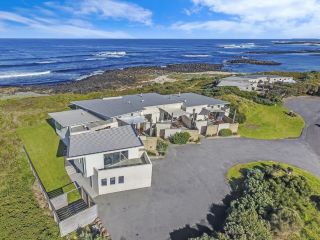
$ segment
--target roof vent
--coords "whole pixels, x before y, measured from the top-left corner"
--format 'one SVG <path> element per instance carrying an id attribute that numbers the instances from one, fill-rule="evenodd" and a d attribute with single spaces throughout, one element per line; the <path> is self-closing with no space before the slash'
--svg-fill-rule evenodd
<path id="1" fill-rule="evenodd" d="M 178 94 L 179 98 L 181 95 L 180 91 Z"/>
<path id="2" fill-rule="evenodd" d="M 144 99 L 141 99 L 141 102 L 144 102 Z"/>
<path id="3" fill-rule="evenodd" d="M 142 93 L 140 93 L 140 97 L 142 97 Z"/>
<path id="4" fill-rule="evenodd" d="M 129 104 L 131 104 L 131 101 L 129 100 L 126 102 Z"/>
<path id="5" fill-rule="evenodd" d="M 184 99 L 185 104 L 187 101 L 187 99 Z"/>

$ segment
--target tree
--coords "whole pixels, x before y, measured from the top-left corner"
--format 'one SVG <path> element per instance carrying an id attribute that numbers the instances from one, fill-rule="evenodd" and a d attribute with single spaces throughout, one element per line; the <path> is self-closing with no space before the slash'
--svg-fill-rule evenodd
<path id="1" fill-rule="evenodd" d="M 270 226 L 268 222 L 260 218 L 254 208 L 243 211 L 235 211 L 231 212 L 227 218 L 226 223 L 224 230 L 226 239 L 243 240 L 272 240 L 272 235 L 270 230 Z"/>
<path id="2" fill-rule="evenodd" d="M 275 211 L 271 216 L 270 222 L 272 231 L 273 231 L 275 235 L 281 236 L 284 237 L 296 232 L 300 231 L 302 227 L 302 221 L 297 211 L 294 210 L 286 207 L 283 208 Z"/>

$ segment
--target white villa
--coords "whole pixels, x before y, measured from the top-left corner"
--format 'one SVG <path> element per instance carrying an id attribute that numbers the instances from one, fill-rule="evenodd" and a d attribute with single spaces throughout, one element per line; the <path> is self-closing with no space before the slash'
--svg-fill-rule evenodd
<path id="1" fill-rule="evenodd" d="M 292 77 L 286 77 L 274 75 L 244 75 L 240 76 L 232 76 L 221 79 L 220 83 L 216 86 L 221 87 L 238 87 L 240 90 L 245 91 L 254 91 L 259 90 L 260 86 L 264 84 L 270 84 L 278 82 L 281 83 L 287 83 L 291 84 L 295 82 Z"/>
<path id="2" fill-rule="evenodd" d="M 152 165 L 141 139 L 147 136 L 153 136 L 167 138 L 177 132 L 192 130 L 198 134 L 207 134 L 212 131 L 217 133 L 220 129 L 229 128 L 235 133 L 238 129 L 229 117 L 229 103 L 224 101 L 192 93 L 187 93 L 171 95 L 162 95 L 154 93 L 133 95 L 71 102 L 71 106 L 74 110 L 53 113 L 49 113 L 57 133 L 66 147 L 66 169 L 73 166 L 77 172 L 67 170 L 72 180 L 76 173 L 78 182 L 93 196 L 127 190 L 142 188 L 151 186 L 152 172 Z"/>

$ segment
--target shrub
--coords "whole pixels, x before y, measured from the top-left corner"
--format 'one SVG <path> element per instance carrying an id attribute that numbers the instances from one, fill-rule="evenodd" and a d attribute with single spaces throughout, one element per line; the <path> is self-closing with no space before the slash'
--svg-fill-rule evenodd
<path id="1" fill-rule="evenodd" d="M 225 137 L 230 136 L 232 135 L 232 131 L 229 129 L 221 129 L 219 132 L 219 136 Z"/>
<path id="2" fill-rule="evenodd" d="M 187 132 L 183 132 L 179 133 L 175 133 L 172 137 L 172 142 L 175 144 L 186 144 L 190 138 L 191 137 L 189 133 Z"/>
<path id="3" fill-rule="evenodd" d="M 236 122 L 241 124 L 245 122 L 246 121 L 246 117 L 244 113 L 243 113 L 239 110 L 239 106 L 234 104 L 231 104 L 230 107 L 230 115 L 229 117 L 233 119 L 235 111 L 236 111 L 236 115 L 235 120 Z"/>
<path id="4" fill-rule="evenodd" d="M 158 139 L 156 148 L 159 154 L 161 155 L 165 155 L 166 151 L 167 153 L 168 147 L 169 146 L 167 141 L 159 139 Z"/>

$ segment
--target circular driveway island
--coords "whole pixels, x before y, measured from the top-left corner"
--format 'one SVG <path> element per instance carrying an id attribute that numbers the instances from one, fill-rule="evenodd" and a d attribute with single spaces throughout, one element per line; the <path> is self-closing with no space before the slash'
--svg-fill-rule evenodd
<path id="1" fill-rule="evenodd" d="M 286 99 L 285 104 L 289 109 L 301 114 L 305 118 L 306 126 L 299 139 L 272 140 L 259 140 L 239 138 L 227 139 L 203 139 L 200 145 L 171 146 L 165 159 L 153 160 L 153 168 L 152 187 L 148 188 L 117 193 L 100 196 L 95 199 L 98 204 L 99 216 L 114 240 L 132 240 L 137 239 L 146 240 L 177 239 L 182 240 L 195 234 L 200 229 L 205 230 L 212 227 L 212 223 L 219 217 L 213 214 L 223 207 L 221 202 L 230 191 L 225 175 L 230 167 L 238 163 L 242 163 L 263 160 L 272 160 L 291 164 L 309 171 L 320 177 L 320 98 L 304 97 Z"/>

